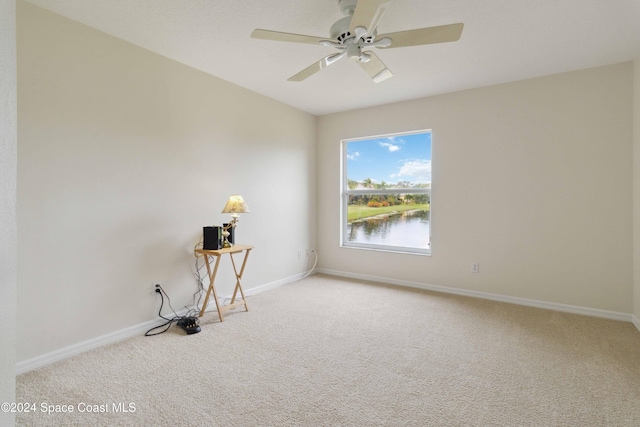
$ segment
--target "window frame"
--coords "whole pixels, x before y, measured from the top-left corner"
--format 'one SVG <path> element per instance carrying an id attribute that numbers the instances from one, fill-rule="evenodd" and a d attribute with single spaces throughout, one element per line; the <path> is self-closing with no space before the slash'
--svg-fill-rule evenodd
<path id="1" fill-rule="evenodd" d="M 431 256 L 432 252 L 431 238 L 432 234 L 432 199 L 431 195 L 432 189 L 432 180 L 428 188 L 413 188 L 408 191 L 404 188 L 364 189 L 349 189 L 348 184 L 347 168 L 348 154 L 347 149 L 349 142 L 372 140 L 394 137 L 401 137 L 407 135 L 424 134 L 429 133 L 431 136 L 431 147 L 430 160 L 433 160 L 433 133 L 431 129 L 420 130 L 363 137 L 343 139 L 341 141 L 341 164 L 340 185 L 341 189 L 340 194 L 340 247 L 352 249 L 359 249 L 418 255 Z M 398 194 L 427 194 L 429 197 L 429 242 L 427 248 L 420 248 L 408 246 L 383 245 L 379 244 L 367 243 L 351 242 L 347 240 L 348 218 L 348 206 L 349 196 L 354 195 L 393 195 Z"/>

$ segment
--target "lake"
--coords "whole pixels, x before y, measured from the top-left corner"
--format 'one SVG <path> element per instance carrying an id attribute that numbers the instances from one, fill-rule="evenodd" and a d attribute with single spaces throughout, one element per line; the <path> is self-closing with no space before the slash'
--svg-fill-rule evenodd
<path id="1" fill-rule="evenodd" d="M 429 249 L 430 231 L 430 224 L 429 211 L 410 211 L 400 214 L 383 217 L 371 217 L 357 222 L 353 222 L 347 225 L 347 241 L 357 243 L 419 248 L 424 249 Z"/>

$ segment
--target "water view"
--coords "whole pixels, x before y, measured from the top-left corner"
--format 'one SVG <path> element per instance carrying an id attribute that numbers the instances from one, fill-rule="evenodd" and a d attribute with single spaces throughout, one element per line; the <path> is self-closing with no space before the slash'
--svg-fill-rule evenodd
<path id="1" fill-rule="evenodd" d="M 430 237 L 429 211 L 420 210 L 418 211 L 409 211 L 391 215 L 383 215 L 371 217 L 351 222 L 347 226 L 347 241 L 356 243 L 419 248 L 428 250 Z"/>

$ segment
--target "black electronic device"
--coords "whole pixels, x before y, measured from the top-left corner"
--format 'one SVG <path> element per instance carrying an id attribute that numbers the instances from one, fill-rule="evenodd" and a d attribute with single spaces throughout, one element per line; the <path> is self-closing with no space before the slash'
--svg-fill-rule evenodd
<path id="1" fill-rule="evenodd" d="M 217 250 L 222 248 L 223 244 L 222 227 L 216 226 L 204 226 L 203 229 L 203 250 Z"/>

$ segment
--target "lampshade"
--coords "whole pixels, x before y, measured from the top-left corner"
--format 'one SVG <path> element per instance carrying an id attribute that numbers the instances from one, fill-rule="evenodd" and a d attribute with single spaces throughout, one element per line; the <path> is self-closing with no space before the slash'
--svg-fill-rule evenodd
<path id="1" fill-rule="evenodd" d="M 244 200 L 242 196 L 238 195 L 231 195 L 221 213 L 249 213 L 250 211 Z"/>

